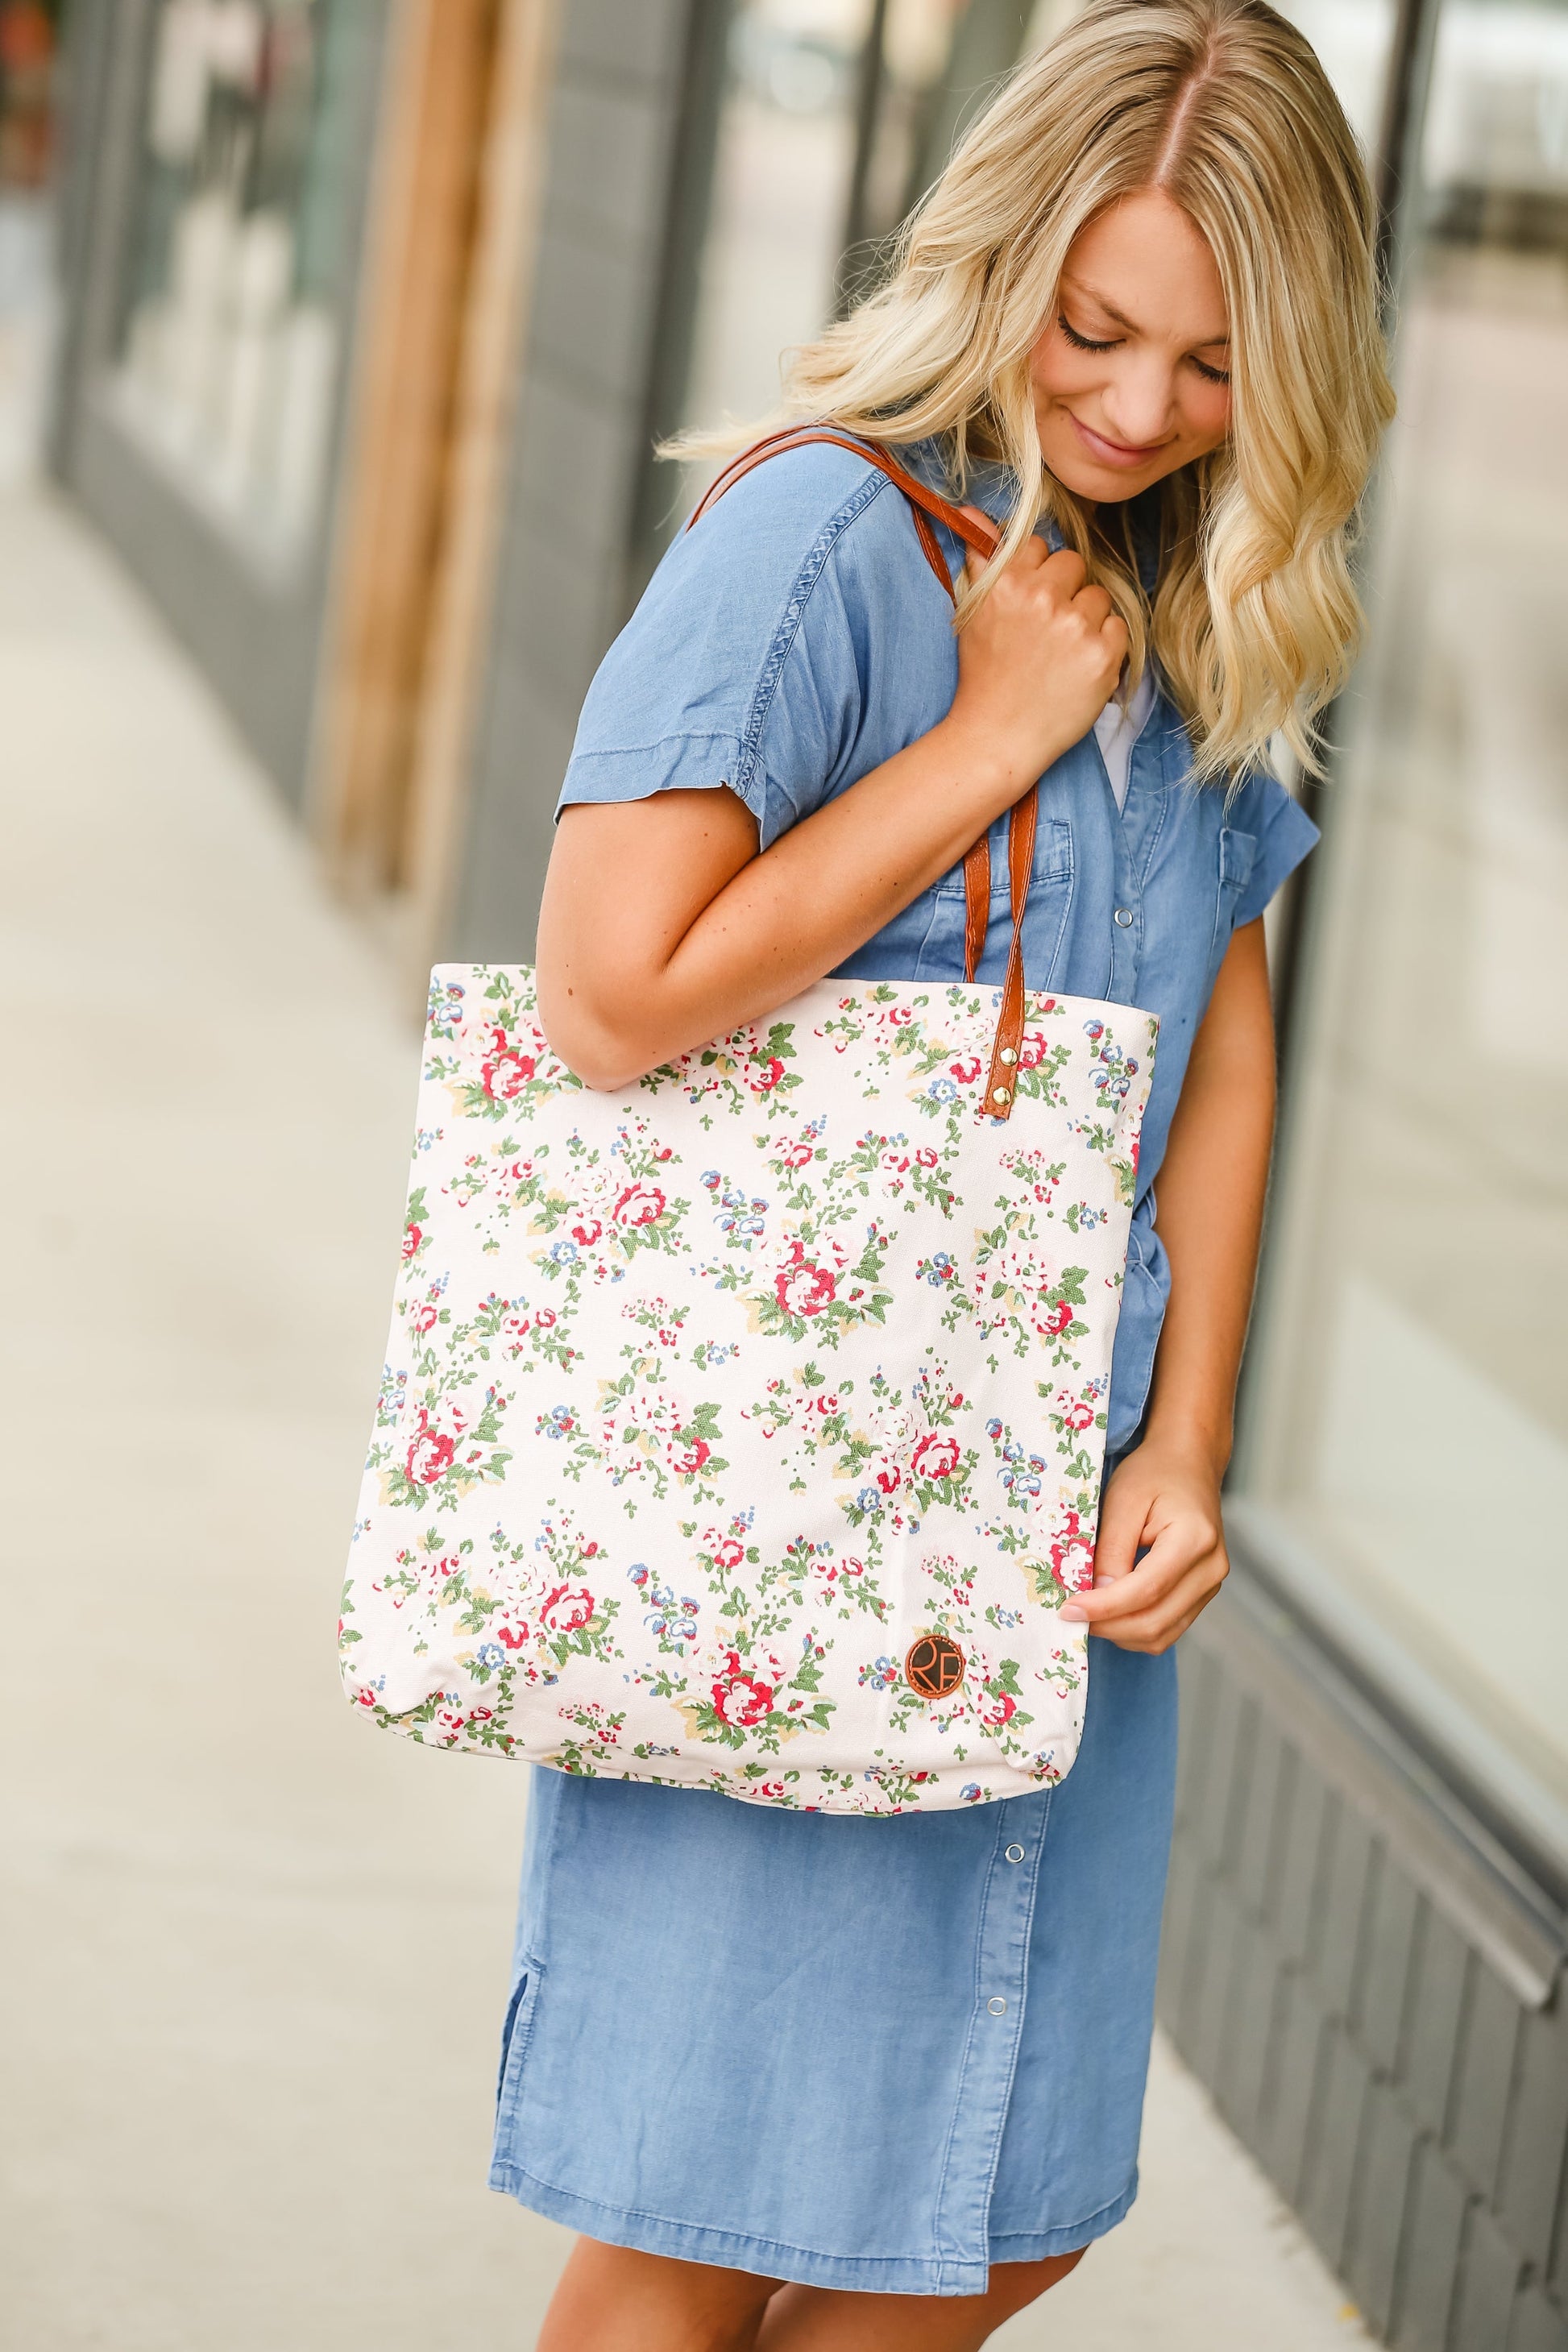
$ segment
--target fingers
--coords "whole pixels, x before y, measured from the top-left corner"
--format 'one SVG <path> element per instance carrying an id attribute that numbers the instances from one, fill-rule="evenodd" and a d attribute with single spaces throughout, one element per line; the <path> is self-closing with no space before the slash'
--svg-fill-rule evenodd
<path id="1" fill-rule="evenodd" d="M 1218 1530 L 1200 1513 L 1182 1513 L 1161 1528 L 1144 1557 L 1128 1570 L 1118 1565 L 1125 1551 L 1125 1524 L 1112 1519 L 1110 1532 L 1117 1546 L 1102 1577 L 1100 1551 L 1097 1549 L 1096 1584 L 1092 1591 L 1074 1594 L 1062 1610 L 1064 1621 L 1087 1622 L 1090 1631 L 1128 1648 L 1159 1650 L 1174 1641 L 1217 1591 L 1229 1568 Z"/>
<path id="2" fill-rule="evenodd" d="M 1088 584 L 1079 591 L 1072 600 L 1074 610 L 1093 627 L 1102 627 L 1112 615 L 1114 609 L 1111 598 L 1103 587 L 1097 584 Z"/>
<path id="3" fill-rule="evenodd" d="M 1122 1476 L 1120 1470 L 1109 1481 L 1102 1502 L 1094 1554 L 1094 1572 L 1097 1583 L 1103 1579 L 1107 1582 L 1127 1576 L 1134 1567 L 1137 1546 L 1143 1537 L 1149 1497 L 1134 1482 Z M 1064 1613 L 1071 1614 L 1072 1602 Z"/>

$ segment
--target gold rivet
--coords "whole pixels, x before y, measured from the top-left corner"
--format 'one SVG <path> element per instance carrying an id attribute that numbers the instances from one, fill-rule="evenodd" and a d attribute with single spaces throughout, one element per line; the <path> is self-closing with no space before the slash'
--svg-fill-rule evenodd
<path id="1" fill-rule="evenodd" d="M 999 1086 L 993 1090 L 993 1100 L 999 1105 L 1005 1106 L 1011 1099 L 1010 1089 L 1004 1086 Z"/>
<path id="2" fill-rule="evenodd" d="M 1016 1050 L 1010 1047 L 1005 1047 L 999 1052 L 998 1059 L 1003 1065 L 1010 1067 L 1016 1063 L 1018 1057 Z"/>

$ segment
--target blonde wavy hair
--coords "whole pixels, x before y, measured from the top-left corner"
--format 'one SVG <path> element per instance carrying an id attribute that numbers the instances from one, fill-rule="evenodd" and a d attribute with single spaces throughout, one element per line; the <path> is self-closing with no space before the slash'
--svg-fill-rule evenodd
<path id="1" fill-rule="evenodd" d="M 1265 0 L 1092 0 L 1056 39 L 1013 73 L 896 238 L 888 278 L 847 317 L 790 357 L 779 421 L 816 417 L 892 448 L 938 436 L 953 492 L 963 497 L 975 462 L 1001 463 L 1020 486 L 994 560 L 959 600 L 961 627 L 1026 536 L 1046 517 L 1086 559 L 1129 625 L 1133 682 L 1152 654 L 1190 728 L 1199 778 L 1238 777 L 1257 768 L 1278 734 L 1309 772 L 1319 767 L 1314 718 L 1343 683 L 1359 645 L 1363 618 L 1350 564 L 1354 516 L 1394 404 L 1380 320 L 1374 204 L 1354 137 L 1314 51 Z M 1192 217 L 1212 248 L 1229 310 L 1233 393 L 1231 432 L 1219 449 L 1162 482 L 1161 565 L 1152 604 L 1142 592 L 1131 541 L 1096 517 L 1044 467 L 1032 394 L 1030 354 L 1056 308 L 1062 265 L 1078 233 L 1108 205 L 1146 187 L 1160 187 Z M 734 448 L 742 436 L 686 436 L 671 455 Z"/>

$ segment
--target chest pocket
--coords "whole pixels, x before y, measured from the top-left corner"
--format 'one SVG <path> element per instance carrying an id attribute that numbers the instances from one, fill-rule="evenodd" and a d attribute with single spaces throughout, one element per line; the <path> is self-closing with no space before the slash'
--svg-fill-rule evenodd
<path id="1" fill-rule="evenodd" d="M 1251 877 L 1258 845 L 1255 835 L 1235 828 L 1224 827 L 1218 835 L 1218 884 L 1213 948 L 1222 955 L 1230 940 L 1241 895 Z"/>
<path id="2" fill-rule="evenodd" d="M 1056 973 L 1066 939 L 1071 907 L 1074 875 L 1072 827 L 1068 820 L 1042 818 L 1038 824 L 1025 929 L 1026 978 L 1029 989 L 1047 989 L 1056 984 Z M 959 866 L 942 879 L 931 895 L 932 914 L 921 960 L 920 978 L 954 979 L 963 977 L 965 899 L 963 867 Z M 1005 970 L 1010 927 L 1005 827 L 992 829 L 990 918 L 983 971 L 999 982 Z"/>

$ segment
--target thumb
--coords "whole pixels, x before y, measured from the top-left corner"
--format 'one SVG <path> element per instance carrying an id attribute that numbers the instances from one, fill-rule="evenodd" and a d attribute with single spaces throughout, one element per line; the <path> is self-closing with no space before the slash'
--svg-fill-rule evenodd
<path id="1" fill-rule="evenodd" d="M 1096 1585 L 1125 1576 L 1132 1570 L 1140 1545 L 1146 1539 L 1148 1498 L 1132 1481 L 1113 1475 L 1102 1500 L 1094 1559 L 1094 1579 Z"/>

